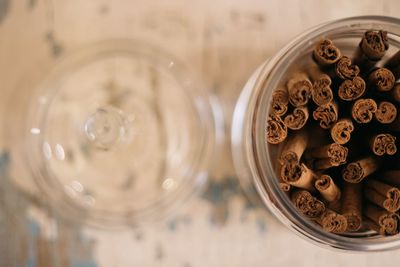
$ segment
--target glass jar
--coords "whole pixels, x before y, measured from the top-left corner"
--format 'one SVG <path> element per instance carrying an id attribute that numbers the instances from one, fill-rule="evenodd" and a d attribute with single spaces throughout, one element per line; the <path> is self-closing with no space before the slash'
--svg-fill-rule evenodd
<path id="1" fill-rule="evenodd" d="M 142 225 L 170 215 L 172 211 L 200 189 L 208 177 L 209 165 L 213 157 L 216 126 L 213 113 L 215 104 L 188 67 L 166 52 L 150 44 L 130 39 L 120 39 L 95 43 L 67 54 L 55 64 L 54 68 L 35 82 L 26 77 L 10 96 L 7 108 L 14 115 L 5 120 L 7 141 L 13 162 L 10 174 L 21 182 L 23 187 L 42 197 L 56 213 L 69 220 L 96 226 L 117 227 Z"/>
<path id="2" fill-rule="evenodd" d="M 265 141 L 265 125 L 272 93 L 294 62 L 300 59 L 303 63 L 312 60 L 310 56 L 316 42 L 325 37 L 333 40 L 345 55 L 353 55 L 365 30 L 387 30 L 390 48 L 382 62 L 400 49 L 400 20 L 395 18 L 376 16 L 363 16 L 343 19 L 320 25 L 300 35 L 282 49 L 256 70 L 244 87 L 235 109 L 232 126 L 232 148 L 235 167 L 240 178 L 242 186 L 246 189 L 256 188 L 265 206 L 285 225 L 299 235 L 317 244 L 327 247 L 353 251 L 378 251 L 400 248 L 400 236 L 382 237 L 371 231 L 349 234 L 337 235 L 326 232 L 300 214 L 295 208 L 288 197 L 279 187 L 277 178 L 274 169 L 278 156 L 274 150 L 270 150 L 268 145 Z"/>

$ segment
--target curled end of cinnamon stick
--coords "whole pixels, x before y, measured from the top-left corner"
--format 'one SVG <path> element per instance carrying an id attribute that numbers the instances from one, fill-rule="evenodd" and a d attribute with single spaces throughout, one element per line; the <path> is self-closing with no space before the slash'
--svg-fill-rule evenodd
<path id="1" fill-rule="evenodd" d="M 374 115 L 377 110 L 377 106 L 376 102 L 372 99 L 359 99 L 353 104 L 351 113 L 353 118 L 356 122 L 361 124 L 365 123 L 369 123 L 373 118 Z"/>
<path id="2" fill-rule="evenodd" d="M 399 233 L 400 223 L 400 218 L 398 214 L 388 212 L 374 205 L 367 205 L 365 211 L 366 216 L 370 219 L 368 225 L 382 235 L 394 235 Z"/>
<path id="3" fill-rule="evenodd" d="M 300 190 L 295 192 L 291 195 L 292 202 L 297 209 L 303 214 L 307 217 L 310 218 L 314 219 L 320 217 L 325 211 L 325 204 L 313 196 L 308 191 L 304 190 Z"/>
<path id="4" fill-rule="evenodd" d="M 338 166 L 342 164 L 346 163 L 348 152 L 348 148 L 336 143 L 332 143 L 334 144 L 331 144 L 329 149 L 328 151 L 328 155 L 331 162 L 333 166 Z"/>
<path id="5" fill-rule="evenodd" d="M 351 60 L 350 58 L 346 56 L 342 56 L 338 61 L 336 64 L 335 71 L 338 77 L 343 80 L 350 79 L 350 80 L 354 78 L 359 75 L 360 71 L 359 67 L 357 65 L 353 65 Z"/>
<path id="6" fill-rule="evenodd" d="M 387 32 L 382 30 L 378 31 L 374 31 L 370 30 L 371 31 L 366 31 L 360 43 L 360 48 L 363 53 L 368 59 L 372 61 L 376 61 L 380 60 L 388 49 L 389 45 L 387 37 Z"/>
<path id="7" fill-rule="evenodd" d="M 281 116 L 285 114 L 287 112 L 288 108 L 289 98 L 287 90 L 285 89 L 280 88 L 275 90 L 272 95 L 271 109 L 271 113 L 273 113 L 279 116 Z"/>
<path id="8" fill-rule="evenodd" d="M 308 108 L 305 106 L 301 106 L 303 107 L 298 107 L 293 110 L 292 114 L 287 115 L 284 120 L 285 125 L 290 129 L 294 130 L 298 130 L 304 127 L 309 117 L 309 115 Z"/>
<path id="9" fill-rule="evenodd" d="M 333 99 L 333 93 L 331 87 L 331 79 L 328 75 L 324 74 L 322 74 L 314 81 L 311 95 L 313 100 L 316 104 L 320 106 L 325 105 L 332 101 Z"/>
<path id="10" fill-rule="evenodd" d="M 337 121 L 338 117 L 338 109 L 335 103 L 331 102 L 327 104 L 322 106 L 319 106 L 315 109 L 313 113 L 313 117 L 314 119 L 319 121 L 319 124 L 321 128 L 327 129 L 329 128 Z"/>
<path id="11" fill-rule="evenodd" d="M 337 233 L 344 233 L 348 227 L 347 221 L 346 217 L 335 212 L 330 210 L 327 210 L 321 217 L 321 225 L 324 230 L 328 232 Z"/>
<path id="12" fill-rule="evenodd" d="M 396 119 L 397 115 L 397 109 L 394 104 L 391 103 L 386 101 L 381 101 L 383 102 L 380 102 L 377 108 L 375 115 L 375 117 L 380 123 L 385 124 L 389 124 L 393 122 Z"/>
<path id="13" fill-rule="evenodd" d="M 351 120 L 349 119 L 342 119 L 340 120 L 334 124 L 331 130 L 331 136 L 333 140 L 337 143 L 342 145 L 347 143 L 350 139 L 351 138 L 351 134 L 354 130 L 354 126 Z"/>
<path id="14" fill-rule="evenodd" d="M 266 141 L 271 144 L 278 144 L 282 142 L 286 139 L 287 135 L 287 127 L 280 117 L 279 117 L 275 115 L 271 114 L 268 119 L 267 121 L 266 130 Z"/>
<path id="15" fill-rule="evenodd" d="M 313 56 L 317 63 L 321 66 L 326 66 L 331 65 L 337 62 L 341 56 L 341 53 L 339 49 L 335 46 L 331 40 L 327 39 L 323 39 L 317 43 L 313 51 Z"/>
<path id="16" fill-rule="evenodd" d="M 373 157 L 367 157 L 354 162 L 348 164 L 342 171 L 342 176 L 344 180 L 350 183 L 359 183 L 366 177 L 376 171 L 379 165 L 379 161 L 375 158 Z"/>
<path id="17" fill-rule="evenodd" d="M 395 83 L 395 78 L 393 74 L 389 69 L 383 68 L 378 68 L 369 75 L 369 82 L 375 86 L 377 90 L 383 92 L 390 91 L 393 87 Z"/>
<path id="18" fill-rule="evenodd" d="M 361 77 L 357 76 L 350 80 L 346 80 L 341 83 L 338 90 L 338 96 L 343 100 L 348 101 L 352 101 L 360 97 L 364 94 L 366 88 L 366 84 L 364 80 Z"/>
<path id="19" fill-rule="evenodd" d="M 375 155 L 382 156 L 386 154 L 389 155 L 394 155 L 397 151 L 396 142 L 395 144 L 396 139 L 397 138 L 390 134 L 378 134 L 373 137 L 371 146 L 372 150 Z"/>
<path id="20" fill-rule="evenodd" d="M 328 175 L 321 175 L 315 182 L 315 188 L 320 192 L 324 199 L 328 201 L 329 202 L 334 202 L 336 201 L 340 198 L 341 194 L 340 190 L 335 184 L 331 177 Z"/>
<path id="21" fill-rule="evenodd" d="M 309 99 L 311 96 L 312 84 L 308 77 L 305 73 L 299 72 L 298 73 L 294 73 L 291 78 L 288 82 L 287 85 L 289 98 L 289 102 L 295 107 L 298 107 L 303 106 L 307 104 Z"/>

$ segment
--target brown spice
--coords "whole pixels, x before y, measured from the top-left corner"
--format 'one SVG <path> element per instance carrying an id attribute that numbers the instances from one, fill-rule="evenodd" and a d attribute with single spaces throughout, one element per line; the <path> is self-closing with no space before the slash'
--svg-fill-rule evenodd
<path id="1" fill-rule="evenodd" d="M 307 146 L 308 142 L 308 132 L 304 130 L 299 132 L 295 135 L 293 135 L 289 138 L 287 140 L 283 147 L 280 158 L 280 164 L 282 165 L 290 161 L 299 162 Z"/>
<path id="2" fill-rule="evenodd" d="M 380 162 L 374 157 L 370 156 L 348 164 L 344 169 L 343 168 L 342 175 L 344 180 L 350 183 L 359 183 L 366 177 L 373 173 L 378 169 Z"/>
<path id="3" fill-rule="evenodd" d="M 283 115 L 287 112 L 288 108 L 289 98 L 287 90 L 284 88 L 279 88 L 274 91 L 272 95 L 271 108 L 270 112 L 278 116 L 282 116 Z"/>
<path id="4" fill-rule="evenodd" d="M 400 78 L 400 49 L 396 54 L 391 57 L 385 65 L 385 67 L 392 71 L 396 79 Z"/>
<path id="5" fill-rule="evenodd" d="M 289 98 L 289 102 L 295 107 L 298 107 L 303 106 L 307 104 L 309 99 L 311 96 L 312 85 L 306 73 L 302 72 L 298 72 L 293 74 L 291 78 L 288 82 L 287 85 Z"/>
<path id="6" fill-rule="evenodd" d="M 379 68 L 375 70 L 369 75 L 369 84 L 371 85 L 379 91 L 382 92 L 390 91 L 393 87 L 395 83 L 395 78 L 392 72 L 389 70 L 385 68 Z"/>
<path id="7" fill-rule="evenodd" d="M 286 139 L 287 135 L 287 127 L 280 117 L 273 114 L 270 114 L 270 115 L 267 121 L 266 128 L 266 141 L 271 144 L 277 144 L 282 142 Z"/>
<path id="8" fill-rule="evenodd" d="M 338 117 L 338 108 L 336 104 L 332 102 L 322 106 L 318 106 L 314 111 L 313 113 L 313 117 L 314 119 L 319 121 L 319 126 L 325 129 L 331 128 L 330 127 L 337 121 Z"/>
<path id="9" fill-rule="evenodd" d="M 400 208 L 400 190 L 397 188 L 389 185 L 377 180 L 373 179 L 368 179 L 366 182 L 366 187 L 364 191 L 364 195 L 368 200 L 377 205 L 385 209 L 390 212 L 397 212 Z"/>
<path id="10" fill-rule="evenodd" d="M 345 182 L 342 191 L 342 214 L 347 220 L 347 231 L 352 232 L 357 231 L 361 228 L 362 222 L 362 196 L 361 192 L 362 186 L 361 184 L 354 184 Z"/>
<path id="11" fill-rule="evenodd" d="M 303 214 L 309 218 L 314 219 L 320 217 L 325 211 L 325 204 L 313 196 L 312 197 L 311 193 L 305 190 L 299 190 L 292 193 L 291 198 L 292 202 L 297 209 Z"/>
<path id="12" fill-rule="evenodd" d="M 317 43 L 313 51 L 313 56 L 317 63 L 321 66 L 328 66 L 334 64 L 340 59 L 341 55 L 341 53 L 339 49 L 335 46 L 331 40 L 327 39 L 323 39 Z"/>
<path id="13" fill-rule="evenodd" d="M 328 75 L 324 74 L 321 74 L 320 76 L 315 79 L 314 80 L 312 89 L 311 94 L 313 100 L 317 105 L 322 106 L 327 104 L 333 100 L 333 93 L 331 87 L 331 83 L 332 83 L 331 79 Z"/>
<path id="14" fill-rule="evenodd" d="M 385 124 L 389 124 L 393 122 L 396 119 L 397 115 L 397 109 L 394 104 L 391 103 L 386 101 L 383 101 L 378 104 L 377 110 L 375 113 L 375 117 L 380 123 Z"/>
<path id="15" fill-rule="evenodd" d="M 372 99 L 359 99 L 353 104 L 351 112 L 352 116 L 353 119 L 358 123 L 368 123 L 372 120 L 374 115 L 377 110 L 377 106 L 376 102 Z"/>
<path id="16" fill-rule="evenodd" d="M 381 176 L 380 174 L 380 179 L 384 182 L 388 184 L 393 185 L 399 187 L 400 187 L 400 170 L 391 170 L 389 171 L 385 171 Z"/>
<path id="17" fill-rule="evenodd" d="M 400 223 L 400 218 L 398 214 L 387 212 L 387 211 L 376 206 L 371 204 L 366 206 L 365 211 L 365 215 L 371 220 L 368 224 L 368 226 L 382 235 L 394 235 L 399 233 Z"/>
<path id="18" fill-rule="evenodd" d="M 360 97 L 364 94 L 366 87 L 366 83 L 361 77 L 357 76 L 350 80 L 346 80 L 341 83 L 338 90 L 338 96 L 343 100 L 348 101 L 352 101 Z"/>
<path id="19" fill-rule="evenodd" d="M 354 126 L 351 120 L 349 119 L 341 119 L 335 123 L 331 129 L 330 133 L 333 140 L 335 142 L 342 145 L 347 143 L 350 139 L 351 138 L 351 134 L 354 130 Z"/>
<path id="20" fill-rule="evenodd" d="M 379 30 L 381 31 L 374 31 L 370 30 L 365 32 L 363 37 L 360 43 L 359 47 L 362 53 L 371 61 L 377 61 L 381 59 L 385 54 L 389 47 L 389 45 L 387 37 L 387 32 L 385 31 Z"/>
<path id="21" fill-rule="evenodd" d="M 337 187 L 332 178 L 328 175 L 320 175 L 315 182 L 315 188 L 319 191 L 321 195 L 326 201 L 331 202 L 335 202 L 340 199 L 341 193 L 340 189 Z"/>
<path id="22" fill-rule="evenodd" d="M 309 190 L 314 190 L 313 183 L 316 177 L 317 177 L 315 173 L 304 164 L 296 162 L 288 162 L 283 165 L 281 169 L 281 179 L 286 183 L 296 187 L 303 188 Z"/>
<path id="23" fill-rule="evenodd" d="M 347 221 L 346 217 L 331 210 L 327 209 L 317 220 L 317 221 L 322 227 L 325 231 L 335 233 L 343 233 L 346 231 L 347 227 Z"/>
<path id="24" fill-rule="evenodd" d="M 332 143 L 318 148 L 313 149 L 310 154 L 313 157 L 319 159 L 315 161 L 314 165 L 315 169 L 320 170 L 338 166 L 346 163 L 346 161 L 348 153 L 348 149 L 345 147 L 341 145 L 336 143 Z"/>
<path id="25" fill-rule="evenodd" d="M 304 127 L 309 117 L 309 115 L 308 108 L 305 106 L 301 106 L 303 107 L 298 107 L 294 109 L 292 113 L 288 115 L 284 118 L 284 122 L 289 129 L 295 130 L 299 130 Z"/>
<path id="26" fill-rule="evenodd" d="M 353 65 L 351 60 L 350 58 L 346 56 L 342 56 L 336 64 L 335 70 L 336 74 L 339 78 L 344 80 L 348 79 L 350 80 L 354 78 L 359 75 L 360 71 L 359 67 L 357 65 Z"/>
<path id="27" fill-rule="evenodd" d="M 394 155 L 397 151 L 396 142 L 395 144 L 396 139 L 397 138 L 390 134 L 378 134 L 374 136 L 373 136 L 370 143 L 371 143 L 371 148 L 375 155 L 382 156 L 386 154 L 389 155 Z"/>

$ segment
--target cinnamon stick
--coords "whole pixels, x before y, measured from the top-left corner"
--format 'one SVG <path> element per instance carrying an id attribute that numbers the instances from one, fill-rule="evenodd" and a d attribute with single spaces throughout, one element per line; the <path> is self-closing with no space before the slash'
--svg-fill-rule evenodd
<path id="1" fill-rule="evenodd" d="M 341 54 L 340 50 L 336 47 L 332 41 L 328 39 L 323 39 L 317 43 L 313 51 L 313 56 L 315 60 L 320 66 L 324 67 L 335 64 L 340 58 Z"/>
<path id="2" fill-rule="evenodd" d="M 353 104 L 351 112 L 352 116 L 353 119 L 358 123 L 363 124 L 368 123 L 372 120 L 374 115 L 377 110 L 377 106 L 376 102 L 372 99 L 359 99 Z"/>
<path id="3" fill-rule="evenodd" d="M 325 211 L 325 204 L 313 196 L 312 197 L 311 193 L 305 190 L 299 190 L 292 193 L 291 198 L 292 202 L 297 209 L 303 214 L 307 217 L 313 219 L 320 217 Z"/>
<path id="4" fill-rule="evenodd" d="M 368 179 L 366 182 L 366 188 L 364 191 L 364 195 L 368 200 L 390 212 L 397 212 L 400 208 L 400 190 L 396 187 L 391 186 L 380 181 L 373 179 Z"/>
<path id="5" fill-rule="evenodd" d="M 394 104 L 391 103 L 386 101 L 383 101 L 379 103 L 377 107 L 377 111 L 375 113 L 375 117 L 380 123 L 384 124 L 388 124 L 393 123 L 397 116 L 397 109 Z"/>
<path id="6" fill-rule="evenodd" d="M 329 168 L 338 166 L 346 163 L 346 161 L 348 153 L 348 149 L 345 147 L 341 145 L 336 143 L 332 143 L 312 150 L 311 152 L 311 156 L 316 158 L 319 159 L 315 161 L 314 166 L 316 170 L 320 170 L 327 169 Z"/>
<path id="7" fill-rule="evenodd" d="M 291 188 L 292 187 L 288 184 L 284 182 L 280 182 L 279 185 L 280 189 L 285 192 L 290 192 Z"/>
<path id="8" fill-rule="evenodd" d="M 289 98 L 287 90 L 284 88 L 278 88 L 273 92 L 272 97 L 271 106 L 271 110 L 270 112 L 278 116 L 282 116 L 283 115 L 287 112 L 288 108 Z"/>
<path id="9" fill-rule="evenodd" d="M 370 145 L 371 148 L 375 155 L 382 156 L 386 154 L 389 155 L 394 155 L 397 151 L 396 142 L 395 144 L 396 139 L 397 138 L 390 134 L 377 134 L 371 138 Z"/>
<path id="10" fill-rule="evenodd" d="M 399 233 L 400 223 L 400 218 L 398 214 L 388 212 L 385 210 L 378 207 L 374 205 L 367 205 L 365 209 L 365 215 L 371 220 L 372 224 L 368 222 L 368 226 L 382 235 L 394 235 Z"/>
<path id="11" fill-rule="evenodd" d="M 315 104 L 320 106 L 328 104 L 328 103 L 333 101 L 333 93 L 331 87 L 332 81 L 330 77 L 330 76 L 325 73 L 322 72 L 320 68 L 316 67 L 311 67 L 308 69 L 308 73 L 312 79 L 313 83 L 313 86 L 311 92 L 311 97 Z"/>
<path id="12" fill-rule="evenodd" d="M 395 186 L 400 187 L 400 170 L 392 170 L 384 172 L 381 176 L 380 174 L 380 179 L 384 182 Z"/>
<path id="13" fill-rule="evenodd" d="M 331 202 L 335 202 L 340 199 L 341 193 L 340 189 L 337 187 L 332 178 L 328 175 L 320 175 L 315 182 L 315 188 L 319 191 L 321 195 L 326 201 Z"/>
<path id="14" fill-rule="evenodd" d="M 391 99 L 396 102 L 399 103 L 400 103 L 400 83 L 396 83 L 391 91 Z"/>
<path id="15" fill-rule="evenodd" d="M 370 156 L 348 164 L 342 171 L 342 176 L 344 180 L 350 183 L 359 183 L 366 177 L 373 173 L 378 169 L 380 162 L 374 157 Z"/>
<path id="16" fill-rule="evenodd" d="M 347 220 L 347 227 L 346 231 L 351 232 L 357 231 L 361 228 L 362 220 L 362 192 L 361 194 L 362 184 L 354 184 L 345 182 L 342 191 L 342 214 Z"/>
<path id="17" fill-rule="evenodd" d="M 304 127 L 309 117 L 309 114 L 308 109 L 306 106 L 302 106 L 294 109 L 292 113 L 288 115 L 284 118 L 284 122 L 286 126 L 290 129 L 294 130 L 298 130 Z"/>
<path id="18" fill-rule="evenodd" d="M 266 141 L 271 144 L 278 144 L 282 142 L 286 139 L 287 135 L 287 127 L 280 117 L 273 114 L 270 114 L 270 115 L 267 120 L 266 131 Z"/>
<path id="19" fill-rule="evenodd" d="M 280 158 L 280 164 L 283 165 L 286 163 L 291 162 L 299 162 L 307 146 L 308 142 L 308 135 L 307 131 L 304 130 L 297 133 L 299 134 L 293 135 L 288 139 L 283 147 Z"/>
<path id="20" fill-rule="evenodd" d="M 382 30 L 378 31 L 369 30 L 365 32 L 361 40 L 354 60 L 357 65 L 362 69 L 366 71 L 373 67 L 376 63 L 378 61 L 384 56 L 389 47 L 387 36 L 387 32 Z"/>
<path id="21" fill-rule="evenodd" d="M 307 104 L 309 99 L 311 96 L 312 85 L 306 73 L 302 72 L 298 72 L 293 74 L 291 78 L 288 82 L 287 85 L 289 98 L 289 102 L 295 107 L 298 107 L 303 106 Z"/>
<path id="22" fill-rule="evenodd" d="M 383 92 L 390 91 L 393 87 L 395 83 L 395 78 L 393 74 L 389 69 L 383 68 L 377 68 L 377 69 L 370 73 L 368 80 L 370 85 L 378 90 L 378 91 Z"/>
<path id="23" fill-rule="evenodd" d="M 314 120 L 315 120 L 319 121 L 319 125 L 324 129 L 328 129 L 329 128 L 337 121 L 338 117 L 338 108 L 336 104 L 332 102 L 322 106 L 319 106 L 314 110 L 313 115 Z"/>
<path id="24" fill-rule="evenodd" d="M 396 54 L 391 57 L 385 65 L 385 67 L 392 71 L 396 79 L 396 80 L 400 78 L 400 49 Z"/>
<path id="25" fill-rule="evenodd" d="M 364 94 L 366 88 L 366 84 L 364 80 L 361 77 L 357 76 L 350 80 L 344 80 L 340 85 L 338 91 L 338 95 L 340 99 L 347 101 L 352 101 L 360 97 Z"/>
<path id="26" fill-rule="evenodd" d="M 317 221 L 322 227 L 325 231 L 333 233 L 343 233 L 346 231 L 347 227 L 347 221 L 346 217 L 331 210 L 326 209 L 324 213 L 317 220 Z"/>
<path id="27" fill-rule="evenodd" d="M 348 56 L 343 56 L 337 61 L 335 69 L 336 74 L 340 79 L 344 80 L 348 79 L 351 80 L 357 76 L 359 75 L 360 71 L 359 67 L 357 65 L 353 65 L 351 60 Z"/>
<path id="28" fill-rule="evenodd" d="M 317 177 L 315 173 L 304 164 L 296 162 L 288 162 L 283 165 L 281 169 L 281 179 L 286 183 L 293 186 L 306 189 L 311 191 L 314 190 L 313 183 L 316 177 Z"/>
<path id="29" fill-rule="evenodd" d="M 333 140 L 335 142 L 342 145 L 347 143 L 350 139 L 351 138 L 351 134 L 354 130 L 354 126 L 351 120 L 349 119 L 341 119 L 335 123 L 331 129 L 330 133 Z"/>

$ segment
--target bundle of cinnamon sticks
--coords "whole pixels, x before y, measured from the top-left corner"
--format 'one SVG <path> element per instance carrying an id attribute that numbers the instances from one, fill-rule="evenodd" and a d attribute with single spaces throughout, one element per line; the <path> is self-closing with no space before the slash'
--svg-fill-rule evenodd
<path id="1" fill-rule="evenodd" d="M 324 38 L 317 42 L 310 57 L 312 63 L 287 75 L 287 81 L 273 92 L 266 128 L 265 139 L 273 147 L 278 145 L 281 151 L 276 170 L 280 188 L 285 191 L 297 210 L 329 232 L 340 233 L 373 230 L 382 235 L 394 235 L 400 233 L 400 155 L 397 151 L 400 129 L 400 51 L 388 56 L 389 42 L 386 30 L 368 30 L 363 35 L 359 44 L 352 55 L 344 55 L 339 47 L 332 40 Z"/>

